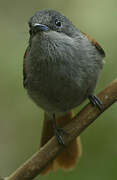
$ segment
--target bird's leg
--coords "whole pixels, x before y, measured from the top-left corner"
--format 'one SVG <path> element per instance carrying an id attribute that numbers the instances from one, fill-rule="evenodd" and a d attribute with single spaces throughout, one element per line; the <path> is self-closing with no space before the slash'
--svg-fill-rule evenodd
<path id="1" fill-rule="evenodd" d="M 56 121 L 56 117 L 54 113 L 53 115 L 53 126 L 55 134 L 56 137 L 59 144 L 61 145 L 65 145 L 61 135 L 62 134 L 66 132 L 62 131 L 64 130 L 58 127 Z"/>
<path id="2" fill-rule="evenodd" d="M 95 106 L 101 111 L 103 110 L 102 103 L 97 96 L 91 95 L 88 97 L 91 103 Z"/>

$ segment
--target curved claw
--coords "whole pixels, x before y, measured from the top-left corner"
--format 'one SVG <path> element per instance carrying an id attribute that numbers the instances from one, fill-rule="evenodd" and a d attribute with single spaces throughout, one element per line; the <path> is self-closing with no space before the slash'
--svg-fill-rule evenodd
<path id="1" fill-rule="evenodd" d="M 59 128 L 56 123 L 56 118 L 54 113 L 53 116 L 53 126 L 55 134 L 56 137 L 59 144 L 65 146 L 63 139 L 61 135 L 61 134 L 66 133 L 63 129 Z"/>
<path id="2" fill-rule="evenodd" d="M 98 109 L 102 112 L 103 109 L 102 104 L 102 103 L 97 96 L 91 95 L 89 97 L 90 102 L 95 106 L 97 106 Z"/>
<path id="3" fill-rule="evenodd" d="M 55 128 L 57 129 L 54 129 L 57 140 L 60 145 L 65 145 L 63 139 L 61 135 L 62 132 L 63 134 L 63 130 L 59 128 Z"/>

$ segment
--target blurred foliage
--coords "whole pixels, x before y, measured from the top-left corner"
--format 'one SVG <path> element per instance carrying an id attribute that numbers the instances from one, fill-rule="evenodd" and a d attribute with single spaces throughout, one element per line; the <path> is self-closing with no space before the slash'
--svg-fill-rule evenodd
<path id="1" fill-rule="evenodd" d="M 46 1 L 42 0 L 24 0 L 13 0 L 9 1 L 5 0 L 0 0 L 1 45 L 0 62 L 1 62 L 0 69 L 0 113 L 0 176 L 7 176 L 12 172 L 22 163 L 34 153 L 39 147 L 40 134 L 42 125 L 43 113 L 28 97 L 22 85 L 22 58 L 27 45 L 29 36 L 28 33 L 28 26 L 27 24 L 29 17 L 33 15 L 35 11 L 43 9 L 55 9 L 61 12 L 70 18 L 75 25 L 81 30 L 95 38 L 102 46 L 106 52 L 105 64 L 98 83 L 96 93 L 117 77 L 117 62 L 116 58 L 117 38 L 117 0 L 89 0 L 85 1 L 81 0 L 76 0 L 72 1 L 68 0 L 50 0 Z M 83 153 L 82 157 L 74 170 L 67 173 L 60 170 L 55 173 L 51 173 L 45 177 L 37 177 L 36 180 L 41 179 L 59 179 L 63 180 L 65 177 L 67 180 L 76 179 L 87 180 L 91 179 L 98 180 L 116 180 L 117 178 L 116 166 L 117 162 L 117 144 L 116 140 L 117 132 L 117 104 L 115 104 L 106 112 L 82 134 L 82 139 Z"/>

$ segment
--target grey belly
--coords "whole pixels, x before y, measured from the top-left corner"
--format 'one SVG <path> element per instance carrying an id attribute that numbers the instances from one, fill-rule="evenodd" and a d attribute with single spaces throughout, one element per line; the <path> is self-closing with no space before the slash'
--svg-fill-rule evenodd
<path id="1" fill-rule="evenodd" d="M 27 88 L 29 96 L 33 99 L 35 103 L 46 111 L 49 112 L 62 112 L 67 111 L 77 106 L 83 102 L 87 97 L 88 95 L 92 93 L 95 87 L 98 75 L 98 68 L 93 68 L 95 69 L 95 73 L 91 73 L 92 71 L 92 65 L 91 68 L 91 72 L 84 67 L 86 66 L 83 66 L 84 69 L 80 69 L 78 65 L 74 63 L 72 68 L 71 69 L 71 65 L 67 64 L 63 65 L 56 65 L 56 64 L 46 67 L 45 64 L 36 72 L 35 69 L 33 72 L 29 73 L 30 77 L 29 79 L 27 78 Z"/>
<path id="2" fill-rule="evenodd" d="M 84 84 L 83 85 L 79 87 L 78 84 L 73 81 L 69 81 L 68 80 L 64 81 L 58 81 L 54 82 L 52 81 L 48 81 L 40 83 L 38 81 L 38 85 L 39 86 L 35 85 L 35 89 L 33 84 L 33 88 L 29 88 L 28 91 L 29 96 L 33 99 L 35 103 L 46 111 L 49 112 L 62 112 L 67 111 L 77 106 L 82 103 L 84 99 L 88 96 L 87 90 Z"/>

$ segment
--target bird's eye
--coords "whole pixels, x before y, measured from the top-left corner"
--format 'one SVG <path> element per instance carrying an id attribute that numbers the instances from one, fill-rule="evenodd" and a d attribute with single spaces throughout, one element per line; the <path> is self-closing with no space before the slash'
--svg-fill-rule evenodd
<path id="1" fill-rule="evenodd" d="M 61 27 L 62 25 L 62 24 L 57 18 L 55 21 L 56 26 Z"/>

